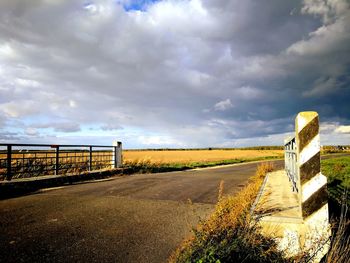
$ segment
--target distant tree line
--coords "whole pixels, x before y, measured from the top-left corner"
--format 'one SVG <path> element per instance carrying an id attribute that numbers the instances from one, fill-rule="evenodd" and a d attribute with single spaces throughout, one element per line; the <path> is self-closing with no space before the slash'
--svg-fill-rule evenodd
<path id="1" fill-rule="evenodd" d="M 208 150 L 282 150 L 284 149 L 283 146 L 254 146 L 250 147 L 245 147 L 229 148 L 215 147 L 195 148 L 155 148 L 137 149 L 126 149 L 126 151 L 189 151 Z"/>
<path id="2" fill-rule="evenodd" d="M 284 150 L 284 146 L 252 146 L 248 147 L 238 147 L 234 148 L 234 147 L 229 148 L 215 147 L 191 148 L 156 148 L 136 149 L 123 149 L 126 151 L 188 151 L 209 150 L 222 150 L 226 151 L 233 150 Z M 326 152 L 335 152 L 347 150 L 350 150 L 350 145 L 324 145 L 326 146 L 322 146 L 322 150 Z"/>

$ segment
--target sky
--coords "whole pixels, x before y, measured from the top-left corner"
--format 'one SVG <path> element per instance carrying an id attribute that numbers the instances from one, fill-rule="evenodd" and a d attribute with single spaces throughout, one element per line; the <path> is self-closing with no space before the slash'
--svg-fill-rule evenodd
<path id="1" fill-rule="evenodd" d="M 103 0 L 99 1 L 55 0 L 0 0 L 0 143 L 98 144 L 109 145 L 115 140 L 122 141 L 124 148 L 242 147 L 260 145 L 282 145 L 285 137 L 293 134 L 295 117 L 299 111 L 317 111 L 320 117 L 321 145 L 350 144 L 350 2 L 346 0 L 305 0 L 301 1 L 277 0 L 158 0 Z"/>

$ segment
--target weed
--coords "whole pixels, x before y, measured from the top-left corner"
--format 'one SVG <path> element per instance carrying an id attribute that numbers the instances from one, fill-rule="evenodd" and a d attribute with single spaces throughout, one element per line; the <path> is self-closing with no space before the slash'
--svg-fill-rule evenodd
<path id="1" fill-rule="evenodd" d="M 219 186 L 218 197 L 218 201 L 219 201 L 223 198 L 224 186 L 224 180 L 221 180 Z"/>

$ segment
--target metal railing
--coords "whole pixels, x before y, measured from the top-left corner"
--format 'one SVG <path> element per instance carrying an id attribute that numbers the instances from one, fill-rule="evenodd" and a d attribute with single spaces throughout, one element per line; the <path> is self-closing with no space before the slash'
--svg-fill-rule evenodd
<path id="1" fill-rule="evenodd" d="M 0 180 L 8 180 L 48 175 L 78 174 L 84 172 L 96 170 L 116 168 L 120 167 L 122 163 L 121 157 L 122 145 L 119 141 L 116 146 L 86 145 L 59 145 L 37 144 L 0 144 Z"/>
<path id="2" fill-rule="evenodd" d="M 294 136 L 293 138 L 289 138 L 285 140 L 284 148 L 285 156 L 284 161 L 285 159 L 285 170 L 288 176 L 290 181 L 292 182 L 293 190 L 298 192 L 299 190 L 297 186 L 298 177 L 297 156 L 297 149 L 296 140 Z"/>

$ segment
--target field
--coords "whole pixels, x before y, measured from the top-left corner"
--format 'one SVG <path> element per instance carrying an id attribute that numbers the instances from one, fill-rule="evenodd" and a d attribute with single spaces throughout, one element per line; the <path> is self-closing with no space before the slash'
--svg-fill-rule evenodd
<path id="1" fill-rule="evenodd" d="M 207 149 L 187 150 L 183 149 L 173 150 L 123 150 L 123 163 L 130 173 L 137 172 L 145 173 L 154 172 L 160 172 L 189 169 L 189 168 L 204 167 L 226 164 L 240 163 L 248 161 L 270 159 L 283 157 L 283 151 L 280 149 L 261 149 L 227 149 L 221 150 L 215 149 L 211 150 Z M 55 174 L 56 164 L 56 156 L 54 150 L 20 151 L 12 152 L 11 168 L 12 166 L 12 178 L 24 178 Z M 74 173 L 79 173 L 90 170 L 89 165 L 92 171 L 104 168 L 112 168 L 112 163 L 113 155 L 112 151 L 96 151 L 91 155 L 92 160 L 90 164 L 90 159 L 89 152 L 83 151 L 70 150 L 68 151 L 60 151 L 59 158 L 59 174 Z M 7 159 L 6 151 L 0 152 L 0 180 L 4 180 L 6 175 Z"/>
<path id="2" fill-rule="evenodd" d="M 263 158 L 274 158 L 283 157 L 284 151 L 282 150 L 244 150 L 238 149 L 236 150 L 164 150 L 158 151 L 148 150 L 150 151 L 124 150 L 123 153 L 123 158 L 126 163 L 130 162 L 143 161 L 149 161 L 153 163 L 170 164 L 180 163 L 183 164 L 195 163 L 204 162 L 214 162 L 228 160 L 240 159 L 249 160 L 253 160 Z"/>
<path id="3" fill-rule="evenodd" d="M 283 158 L 283 150 L 277 149 L 268 150 L 244 149 L 225 149 L 221 150 L 217 149 L 211 150 L 207 149 L 197 150 L 151 150 L 147 151 L 143 150 L 135 151 L 123 151 L 123 165 L 128 168 L 130 173 L 149 173 L 160 172 L 177 171 L 189 169 L 215 166 L 240 163 L 250 161 Z"/>
<path id="4" fill-rule="evenodd" d="M 189 150 L 183 149 L 170 150 L 166 149 L 154 150 L 123 150 L 123 166 L 129 168 L 129 172 L 142 172 L 140 173 L 173 171 L 201 167 L 239 163 L 250 161 L 283 158 L 284 152 L 281 147 L 268 149 L 267 147 L 256 148 L 240 149 L 193 149 Z M 29 151 L 15 152 L 12 157 L 12 171 L 14 174 L 14 178 L 19 178 L 37 176 L 50 174 L 54 174 L 55 170 L 55 155 L 54 151 L 37 151 L 36 153 Z M 111 151 L 98 151 L 93 153 L 91 164 L 89 154 L 87 151 L 62 151 L 59 156 L 59 169 L 61 174 L 68 173 L 79 173 L 89 170 L 89 165 L 91 165 L 92 170 L 106 168 L 110 168 L 112 163 L 113 155 Z M 324 173 L 328 175 L 330 180 L 334 184 L 340 185 L 337 190 L 346 186 L 349 187 L 350 183 L 349 179 L 344 175 L 345 171 L 349 174 L 348 163 L 346 157 L 323 162 L 323 167 Z M 0 153 L 0 180 L 3 180 L 6 174 L 6 152 Z M 341 184 L 338 183 L 341 179 Z"/>
<path id="5" fill-rule="evenodd" d="M 350 190 L 350 156 L 335 158 L 321 161 L 321 169 L 323 174 L 327 176 L 328 180 L 328 189 L 330 197 L 336 202 L 341 203 L 341 201 L 343 194 L 346 189 Z M 350 203 L 349 193 L 347 198 L 349 205 Z"/>

